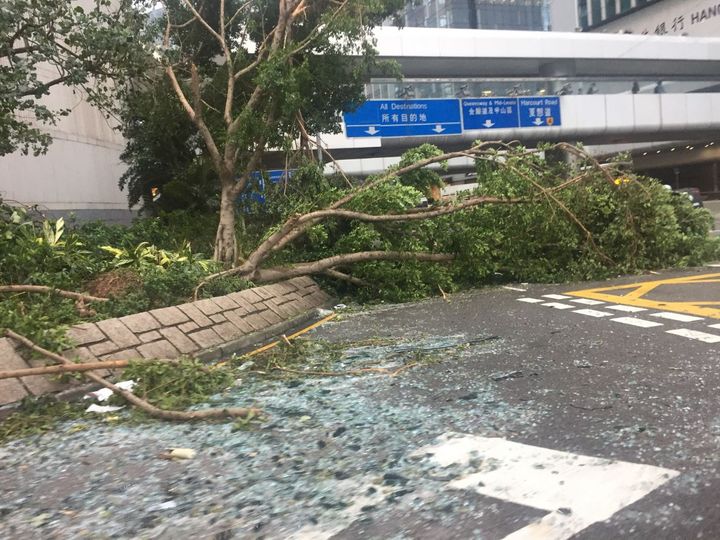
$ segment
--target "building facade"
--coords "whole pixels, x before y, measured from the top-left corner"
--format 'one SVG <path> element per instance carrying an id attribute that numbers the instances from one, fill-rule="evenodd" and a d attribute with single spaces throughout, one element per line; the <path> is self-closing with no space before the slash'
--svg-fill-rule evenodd
<path id="1" fill-rule="evenodd" d="M 404 25 L 410 27 L 457 28 L 517 30 L 530 30 L 541 31 L 550 29 L 549 0 L 460 0 L 409 0 L 406 4 L 404 15 Z"/>
<path id="2" fill-rule="evenodd" d="M 584 30 L 594 31 L 703 37 L 720 37 L 720 2 L 709 0 L 577 0 L 579 25 Z"/>

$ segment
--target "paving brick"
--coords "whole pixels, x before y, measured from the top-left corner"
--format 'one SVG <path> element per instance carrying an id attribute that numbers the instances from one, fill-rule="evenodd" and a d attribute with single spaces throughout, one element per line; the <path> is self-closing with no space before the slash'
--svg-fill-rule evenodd
<path id="1" fill-rule="evenodd" d="M 212 325 L 212 321 L 208 318 L 192 303 L 182 304 L 183 305 L 178 306 L 180 310 L 186 314 L 194 322 L 200 327 L 206 327 Z"/>
<path id="2" fill-rule="evenodd" d="M 269 299 L 264 302 L 268 309 L 272 310 L 277 315 L 284 319 L 288 317 L 288 311 L 281 306 L 277 303 L 277 299 Z"/>
<path id="3" fill-rule="evenodd" d="M 225 342 L 233 340 L 239 338 L 245 334 L 236 326 L 229 322 L 227 322 L 218 325 L 212 328 Z"/>
<path id="4" fill-rule="evenodd" d="M 263 288 L 269 293 L 269 297 L 265 299 L 267 300 L 269 298 L 276 298 L 280 297 L 289 292 L 294 292 L 292 291 L 286 291 L 281 284 L 275 283 L 277 284 L 268 285 Z"/>
<path id="5" fill-rule="evenodd" d="M 50 377 L 39 376 L 22 377 L 21 381 L 34 397 L 54 392 L 57 392 L 67 388 L 68 385 L 59 382 Z"/>
<path id="6" fill-rule="evenodd" d="M 134 346 L 140 343 L 136 336 L 118 319 L 109 319 L 98 322 L 97 325 L 119 348 L 125 348 Z"/>
<path id="7" fill-rule="evenodd" d="M 137 349 L 141 356 L 145 358 L 176 358 L 180 356 L 180 354 L 176 348 L 167 340 L 161 340 L 139 346 Z"/>
<path id="8" fill-rule="evenodd" d="M 142 313 L 137 313 L 132 315 L 121 317 L 119 320 L 133 332 L 137 333 L 144 332 L 160 328 L 160 324 L 151 314 L 144 312 Z"/>
<path id="9" fill-rule="evenodd" d="M 258 315 L 267 321 L 269 326 L 276 324 L 282 321 L 283 319 L 270 309 L 266 309 L 258 313 Z"/>
<path id="10" fill-rule="evenodd" d="M 222 343 L 223 341 L 221 337 L 211 329 L 206 329 L 191 333 L 187 336 L 191 338 L 203 349 L 209 348 Z"/>
<path id="11" fill-rule="evenodd" d="M 149 312 L 155 319 L 159 321 L 162 326 L 173 326 L 187 322 L 189 319 L 187 315 L 181 311 L 178 307 L 172 306 L 153 310 Z"/>
<path id="12" fill-rule="evenodd" d="M 238 304 L 228 295 L 224 296 L 216 297 L 212 298 L 213 302 L 220 307 L 223 311 L 228 310 L 234 309 L 238 307 Z"/>
<path id="13" fill-rule="evenodd" d="M 87 362 L 97 361 L 98 360 L 97 356 L 91 353 L 88 347 L 80 347 L 72 349 L 63 352 L 63 356 L 70 359 L 74 361 Z"/>
<path id="14" fill-rule="evenodd" d="M 85 345 L 105 340 L 106 336 L 102 332 L 94 323 L 84 323 L 71 327 L 67 332 L 68 338 L 76 345 Z"/>
<path id="15" fill-rule="evenodd" d="M 259 316 L 260 315 L 256 313 L 245 316 L 244 321 L 252 327 L 256 331 L 262 330 L 268 327 L 268 322 L 263 318 Z"/>
<path id="16" fill-rule="evenodd" d="M 310 277 L 305 276 L 294 278 L 288 281 L 292 284 L 297 288 L 303 288 L 311 286 L 316 286 L 316 284 Z"/>
<path id="17" fill-rule="evenodd" d="M 141 358 L 141 356 L 135 348 L 128 348 L 116 352 L 112 354 L 102 356 L 100 359 L 103 360 L 132 360 Z"/>
<path id="18" fill-rule="evenodd" d="M 218 305 L 211 299 L 204 299 L 193 302 L 193 305 L 199 309 L 203 313 L 209 316 L 221 312 L 222 308 Z"/>
<path id="19" fill-rule="evenodd" d="M 238 292 L 236 293 L 232 293 L 229 295 L 238 306 L 244 313 L 251 313 L 256 311 L 252 304 L 246 298 L 242 296 L 242 292 Z"/>
<path id="20" fill-rule="evenodd" d="M 103 342 L 92 345 L 89 348 L 90 353 L 96 356 L 104 355 L 122 349 L 113 342 L 108 340 Z"/>
<path id="21" fill-rule="evenodd" d="M 249 289 L 240 292 L 240 295 L 247 301 L 251 304 L 257 304 L 255 303 L 260 302 L 264 299 L 256 293 L 253 289 Z"/>
<path id="22" fill-rule="evenodd" d="M 193 352 L 199 349 L 197 344 L 186 336 L 180 329 L 173 327 L 160 330 L 160 333 L 178 349 L 181 353 L 185 354 Z"/>
<path id="23" fill-rule="evenodd" d="M 281 292 L 278 296 L 280 296 L 291 293 L 296 291 L 297 288 L 291 279 L 290 281 L 286 281 L 280 282 L 275 284 Z"/>
<path id="24" fill-rule="evenodd" d="M 226 317 L 222 314 L 214 314 L 216 315 L 211 315 L 210 318 L 214 323 L 218 324 L 223 323 L 227 321 Z"/>
<path id="25" fill-rule="evenodd" d="M 257 287 L 252 289 L 253 292 L 259 296 L 264 300 L 273 297 L 273 295 L 270 291 L 270 286 L 260 286 L 262 287 Z"/>
<path id="26" fill-rule="evenodd" d="M 16 402 L 22 400 L 28 393 L 22 383 L 17 379 L 2 379 L 0 382 L 0 405 L 4 405 Z"/>
<path id="27" fill-rule="evenodd" d="M 147 343 L 161 339 L 162 336 L 160 334 L 156 329 L 151 331 L 138 334 L 138 337 L 142 343 Z"/>
<path id="28" fill-rule="evenodd" d="M 199 328 L 199 326 L 194 322 L 190 321 L 190 322 L 185 323 L 178 326 L 178 330 L 184 334 L 186 334 L 190 332 Z"/>
<path id="29" fill-rule="evenodd" d="M 254 329 L 244 320 L 245 314 L 241 309 L 225 312 L 227 319 L 241 331 L 245 334 L 253 333 Z"/>
<path id="30" fill-rule="evenodd" d="M 16 351 L 12 344 L 6 338 L 0 338 L 0 369 L 4 370 L 25 369 L 30 367 Z M 0 404 L 6 404 L 21 400 L 28 394 L 27 390 L 19 379 L 2 379 L 0 382 Z"/>

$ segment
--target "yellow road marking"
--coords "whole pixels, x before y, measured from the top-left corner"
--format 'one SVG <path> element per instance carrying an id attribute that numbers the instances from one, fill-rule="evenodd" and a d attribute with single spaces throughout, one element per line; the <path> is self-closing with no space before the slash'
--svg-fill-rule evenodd
<path id="1" fill-rule="evenodd" d="M 644 297 L 662 285 L 699 285 L 713 283 L 720 283 L 720 273 L 695 276 L 675 278 L 598 288 L 567 292 L 564 294 L 607 302 L 622 304 L 638 307 L 671 311 L 693 315 L 720 319 L 720 310 L 708 306 L 720 306 L 720 301 L 696 300 L 681 301 L 683 302 L 651 300 Z M 632 289 L 626 294 L 611 294 L 615 292 L 622 291 Z M 697 296 L 702 296 L 702 289 Z"/>

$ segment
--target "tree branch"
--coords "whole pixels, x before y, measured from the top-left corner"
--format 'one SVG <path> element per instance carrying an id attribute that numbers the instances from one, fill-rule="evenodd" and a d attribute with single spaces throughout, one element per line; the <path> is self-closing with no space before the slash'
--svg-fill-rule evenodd
<path id="1" fill-rule="evenodd" d="M 41 293 L 56 294 L 59 296 L 71 299 L 90 302 L 94 301 L 99 302 L 106 302 L 110 300 L 107 298 L 93 296 L 75 292 L 52 288 L 52 287 L 36 285 L 5 285 L 0 287 L 0 293 Z"/>
<path id="2" fill-rule="evenodd" d="M 298 263 L 291 266 L 257 270 L 249 276 L 252 280 L 263 283 L 284 280 L 296 277 L 322 273 L 337 266 L 376 261 L 403 261 L 412 260 L 422 262 L 449 262 L 456 258 L 455 254 L 443 253 L 436 253 L 389 251 L 367 251 L 333 256 L 308 263 Z"/>
<path id="3" fill-rule="evenodd" d="M 197 411 L 181 411 L 161 409 L 91 372 L 83 372 L 84 377 L 111 390 L 151 416 L 166 420 L 189 421 L 220 419 L 239 417 L 243 418 L 259 415 L 263 411 L 253 408 L 208 409 Z M 5 329 L 5 335 L 38 353 L 61 364 L 70 365 L 76 365 L 72 361 L 58 354 L 43 348 L 37 345 L 29 339 L 9 329 Z"/>

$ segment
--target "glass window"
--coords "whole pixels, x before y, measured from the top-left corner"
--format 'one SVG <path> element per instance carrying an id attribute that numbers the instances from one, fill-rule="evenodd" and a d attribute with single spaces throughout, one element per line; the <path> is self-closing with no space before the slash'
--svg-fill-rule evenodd
<path id="1" fill-rule="evenodd" d="M 616 8 L 616 4 L 615 0 L 605 0 L 606 16 L 606 18 L 614 17 L 617 13 Z"/>
<path id="2" fill-rule="evenodd" d="M 592 24 L 595 25 L 599 24 L 603 20 L 602 15 L 602 9 L 601 2 L 604 0 L 591 0 L 591 4 Z"/>

